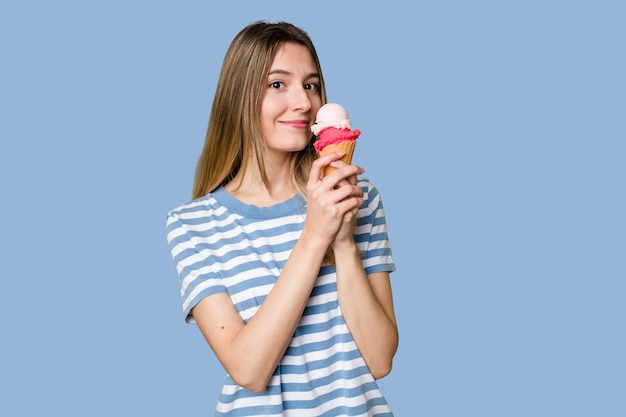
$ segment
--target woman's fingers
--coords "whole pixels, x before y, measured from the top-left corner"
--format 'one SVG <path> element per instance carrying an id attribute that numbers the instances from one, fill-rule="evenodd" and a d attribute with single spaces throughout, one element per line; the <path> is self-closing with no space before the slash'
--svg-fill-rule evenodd
<path id="1" fill-rule="evenodd" d="M 343 157 L 346 154 L 343 152 L 334 152 L 320 157 L 313 162 L 309 180 L 317 181 L 321 181 L 324 177 L 324 168 L 327 166 Z"/>
<path id="2" fill-rule="evenodd" d="M 356 185 L 357 177 L 365 171 L 356 165 L 350 165 L 339 160 L 344 154 L 338 152 L 321 157 L 314 161 L 307 186 L 307 230 L 326 239 L 334 240 L 339 230 L 345 228 L 344 224 L 356 215 L 356 211 L 363 203 L 363 190 Z M 331 174 L 324 176 L 324 167 L 331 165 L 336 168 Z"/>

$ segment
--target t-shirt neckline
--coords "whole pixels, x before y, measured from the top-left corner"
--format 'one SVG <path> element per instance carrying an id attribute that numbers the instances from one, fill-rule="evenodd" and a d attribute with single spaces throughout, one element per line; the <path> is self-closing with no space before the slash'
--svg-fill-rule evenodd
<path id="1" fill-rule="evenodd" d="M 306 207 L 304 197 L 298 192 L 292 197 L 280 203 L 270 206 L 259 207 L 255 205 L 245 203 L 232 196 L 222 185 L 211 194 L 216 200 L 230 211 L 246 217 L 259 218 L 274 218 L 288 215 L 292 215 L 299 212 L 304 215 Z"/>

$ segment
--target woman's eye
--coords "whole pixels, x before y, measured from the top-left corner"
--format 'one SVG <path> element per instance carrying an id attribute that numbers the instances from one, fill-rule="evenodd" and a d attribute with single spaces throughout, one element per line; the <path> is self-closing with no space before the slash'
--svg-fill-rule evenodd
<path id="1" fill-rule="evenodd" d="M 315 92 L 319 91 L 320 87 L 318 84 L 313 83 L 309 83 L 305 85 L 305 89 L 310 90 Z"/>
<path id="2" fill-rule="evenodd" d="M 279 81 L 276 81 L 269 84 L 270 87 L 276 89 L 280 89 L 282 87 L 283 83 Z"/>

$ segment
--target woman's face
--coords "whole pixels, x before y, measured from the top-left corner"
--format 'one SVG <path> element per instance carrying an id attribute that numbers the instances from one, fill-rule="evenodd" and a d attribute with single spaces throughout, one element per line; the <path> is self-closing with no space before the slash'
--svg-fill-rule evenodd
<path id="1" fill-rule="evenodd" d="M 293 43 L 286 43 L 277 52 L 267 78 L 266 89 L 263 96 L 260 116 L 262 133 L 269 151 L 280 152 L 296 152 L 305 148 L 312 136 L 310 128 L 314 121 L 315 116 L 321 105 L 320 77 L 313 60 L 307 48 L 301 45 Z"/>

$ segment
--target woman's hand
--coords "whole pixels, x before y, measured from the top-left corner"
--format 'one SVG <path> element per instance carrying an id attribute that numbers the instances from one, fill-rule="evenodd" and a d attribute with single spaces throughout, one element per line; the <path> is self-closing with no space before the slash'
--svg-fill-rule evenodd
<path id="1" fill-rule="evenodd" d="M 345 243 L 349 245 L 354 245 L 354 241 L 353 237 L 355 232 L 357 220 L 357 213 L 359 208 L 363 203 L 362 198 L 363 194 L 359 187 L 360 192 L 361 202 L 358 206 L 350 210 L 344 215 L 342 223 L 339 230 L 332 243 L 333 249 Z M 339 187 L 344 186 L 356 187 L 357 179 L 357 175 L 353 175 L 340 182 Z M 336 168 L 340 168 L 343 166 L 350 166 L 341 161 L 336 161 L 331 164 Z M 361 168 L 360 173 L 361 174 L 365 171 Z"/>
<path id="2" fill-rule="evenodd" d="M 313 163 L 307 187 L 307 220 L 303 231 L 324 240 L 329 244 L 336 242 L 341 242 L 352 238 L 356 217 L 356 212 L 363 203 L 363 192 L 356 184 L 356 176 L 362 174 L 365 170 L 355 165 L 348 165 L 338 160 L 343 156 L 343 153 L 333 153 L 319 158 Z M 324 178 L 323 170 L 328 165 L 338 168 Z"/>

